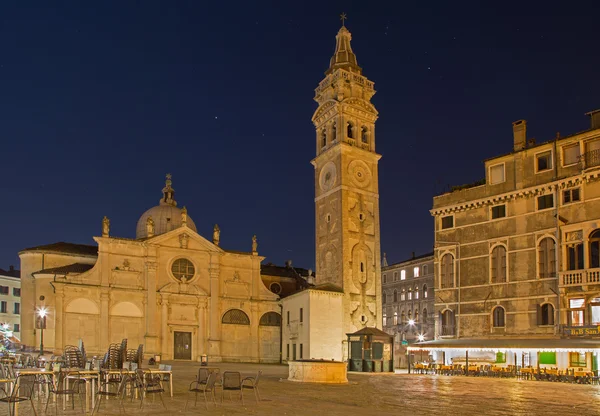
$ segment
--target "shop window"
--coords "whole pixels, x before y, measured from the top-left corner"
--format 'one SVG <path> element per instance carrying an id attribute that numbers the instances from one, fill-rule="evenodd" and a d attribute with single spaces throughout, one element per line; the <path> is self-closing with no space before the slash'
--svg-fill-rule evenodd
<path id="1" fill-rule="evenodd" d="M 587 365 L 586 353 L 573 352 L 569 352 L 569 357 L 570 367 L 586 367 Z"/>

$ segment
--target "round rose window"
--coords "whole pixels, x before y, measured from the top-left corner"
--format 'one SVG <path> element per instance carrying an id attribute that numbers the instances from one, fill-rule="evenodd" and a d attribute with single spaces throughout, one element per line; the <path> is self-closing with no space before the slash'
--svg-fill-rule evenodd
<path id="1" fill-rule="evenodd" d="M 191 261 L 186 259 L 182 258 L 174 261 L 172 265 L 171 270 L 175 278 L 181 281 L 184 277 L 188 281 L 192 279 L 194 275 L 195 271 L 194 266 Z"/>

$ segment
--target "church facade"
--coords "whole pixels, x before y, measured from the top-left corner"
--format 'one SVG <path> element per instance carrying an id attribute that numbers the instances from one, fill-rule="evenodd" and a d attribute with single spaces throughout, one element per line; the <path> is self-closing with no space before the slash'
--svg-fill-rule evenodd
<path id="1" fill-rule="evenodd" d="M 280 362 L 280 319 L 279 295 L 266 288 L 261 278 L 261 261 L 265 258 L 258 255 L 256 237 L 253 237 L 250 252 L 229 251 L 220 247 L 220 231 L 216 225 L 211 242 L 198 234 L 195 225 L 186 210 L 177 207 L 170 177 L 168 175 L 160 204 L 146 211 L 138 221 L 135 240 L 110 236 L 110 221 L 105 217 L 102 227 L 102 235 L 94 238 L 98 246 L 58 243 L 26 249 L 20 252 L 22 275 L 22 341 L 26 346 L 40 345 L 41 330 L 35 328 L 36 312 L 43 308 L 48 311 L 44 340 L 44 350 L 60 354 L 67 345 L 77 345 L 81 338 L 88 354 L 104 354 L 111 343 L 119 343 L 126 337 L 130 348 L 143 344 L 145 356 L 161 355 L 162 359 L 199 360 L 205 353 L 211 361 Z"/>

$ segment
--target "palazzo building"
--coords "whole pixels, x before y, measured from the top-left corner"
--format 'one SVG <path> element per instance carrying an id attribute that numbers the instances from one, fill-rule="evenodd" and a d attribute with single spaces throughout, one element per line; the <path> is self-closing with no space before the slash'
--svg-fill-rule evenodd
<path id="1" fill-rule="evenodd" d="M 319 105 L 312 118 L 315 129 L 315 146 L 316 156 L 311 162 L 314 167 L 317 286 L 289 296 L 283 300 L 284 324 L 283 328 L 284 358 L 292 359 L 305 358 L 344 360 L 348 357 L 347 335 L 367 326 L 381 328 L 380 245 L 378 163 L 381 156 L 375 152 L 376 136 L 374 127 L 379 114 L 370 100 L 375 93 L 373 82 L 364 76 L 350 45 L 352 35 L 344 25 L 337 34 L 335 51 L 324 77 L 315 90 L 315 100 Z"/>
<path id="2" fill-rule="evenodd" d="M 21 316 L 21 286 L 20 271 L 11 266 L 6 270 L 0 269 L 0 323 L 7 334 L 12 334 L 12 340 L 16 341 L 21 338 L 20 332 Z"/>
<path id="3" fill-rule="evenodd" d="M 22 279 L 22 343 L 31 346 L 39 346 L 40 330 L 35 328 L 36 312 L 44 307 L 48 312 L 46 328 L 43 333 L 45 350 L 61 353 L 66 345 L 76 345 L 82 339 L 88 354 L 104 354 L 111 343 L 119 343 L 126 337 L 131 349 L 143 343 L 146 356 L 161 355 L 162 359 L 199 360 L 204 353 L 213 361 L 280 362 L 280 317 L 279 296 L 268 289 L 261 278 L 261 261 L 265 258 L 258 254 L 256 237 L 248 240 L 249 252 L 226 250 L 220 246 L 220 230 L 216 225 L 211 240 L 199 235 L 194 222 L 185 209 L 177 208 L 170 176 L 168 174 L 160 204 L 144 212 L 137 223 L 135 239 L 110 236 L 110 221 L 105 217 L 102 223 L 102 235 L 94 238 L 97 245 L 81 245 L 62 242 L 29 248 L 20 252 Z"/>
<path id="4" fill-rule="evenodd" d="M 424 343 L 423 348 L 436 348 L 446 354 L 437 360 L 464 360 L 469 351 L 471 360 L 480 359 L 486 354 L 490 360 L 507 364 L 555 366 L 565 368 L 597 369 L 600 343 L 600 111 L 588 113 L 592 122 L 590 130 L 538 144 L 526 136 L 526 122 L 522 120 L 513 123 L 514 146 L 511 153 L 485 161 L 485 180 L 475 184 L 457 187 L 450 192 L 434 198 L 432 213 L 435 219 L 435 309 L 438 340 Z"/>
<path id="5" fill-rule="evenodd" d="M 382 270 L 382 296 L 383 318 L 383 330 L 394 337 L 394 348 L 395 366 L 399 368 L 407 367 L 406 356 L 408 345 L 421 341 L 434 339 L 435 332 L 434 305 L 434 269 L 433 252 L 418 256 L 413 252 L 411 258 L 391 265 L 386 264 L 385 254 Z M 428 358 L 427 353 L 424 358 Z"/>

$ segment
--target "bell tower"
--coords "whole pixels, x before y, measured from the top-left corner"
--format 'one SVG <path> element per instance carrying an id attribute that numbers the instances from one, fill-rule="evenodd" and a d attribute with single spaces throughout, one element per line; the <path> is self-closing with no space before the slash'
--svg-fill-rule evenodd
<path id="1" fill-rule="evenodd" d="M 317 283 L 338 286 L 343 292 L 343 333 L 352 333 L 366 326 L 381 328 L 381 323 L 380 250 L 379 197 L 378 188 L 378 162 L 381 157 L 375 150 L 375 123 L 378 117 L 378 112 L 370 101 L 375 92 L 373 82 L 364 76 L 351 47 L 351 34 L 343 23 L 336 37 L 336 48 L 324 77 L 315 90 L 315 100 L 319 106 L 312 118 L 316 131 L 316 156 L 311 162 L 315 169 L 316 253 Z"/>

